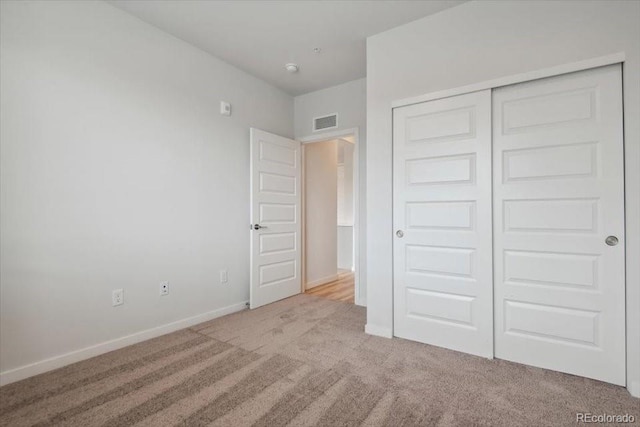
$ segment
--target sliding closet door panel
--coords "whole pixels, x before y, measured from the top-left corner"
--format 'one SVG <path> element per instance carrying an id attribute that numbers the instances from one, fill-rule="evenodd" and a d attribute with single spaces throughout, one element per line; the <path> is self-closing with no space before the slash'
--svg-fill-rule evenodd
<path id="1" fill-rule="evenodd" d="M 394 110 L 394 308 L 394 332 L 396 336 L 487 357 L 493 356 L 491 209 L 491 95 L 489 90 L 400 108 Z"/>
<path id="2" fill-rule="evenodd" d="M 497 89 L 493 92 L 495 319 L 495 355 L 499 358 L 597 379 L 621 385 L 625 384 L 624 215 L 622 106 L 621 68 L 615 65 Z"/>

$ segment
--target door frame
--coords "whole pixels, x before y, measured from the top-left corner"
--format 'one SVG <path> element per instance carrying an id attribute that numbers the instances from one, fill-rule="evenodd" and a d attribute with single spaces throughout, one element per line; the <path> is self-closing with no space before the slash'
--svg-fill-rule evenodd
<path id="1" fill-rule="evenodd" d="M 302 197 L 302 285 L 301 293 L 305 291 L 306 285 L 306 225 L 305 214 L 306 194 L 304 182 L 305 182 L 305 145 L 313 143 L 348 137 L 353 137 L 355 146 L 354 153 L 353 164 L 354 210 L 353 240 L 354 268 L 355 272 L 354 277 L 355 304 L 361 306 L 366 306 L 365 296 L 360 281 L 360 267 L 361 269 L 359 241 L 360 231 L 360 181 L 359 170 L 360 148 L 359 127 L 345 129 L 327 132 L 321 132 L 301 138 L 297 138 L 302 144 Z"/>
<path id="2" fill-rule="evenodd" d="M 639 372 L 636 366 L 640 366 L 640 351 L 633 340 L 634 333 L 638 331 L 638 322 L 640 318 L 640 307 L 634 298 L 638 293 L 637 288 L 630 292 L 628 277 L 635 277 L 631 269 L 636 256 L 636 251 L 629 247 L 629 221 L 633 216 L 630 208 L 637 200 L 631 197 L 627 191 L 628 185 L 628 171 L 629 161 L 626 156 L 627 146 L 626 130 L 624 128 L 624 106 L 626 102 L 624 89 L 626 53 L 618 52 L 612 54 L 564 64 L 556 66 L 507 76 L 463 86 L 428 93 L 412 97 L 395 100 L 391 103 L 389 112 L 392 118 L 391 122 L 393 128 L 393 109 L 405 106 L 487 89 L 494 89 L 499 87 L 521 83 L 616 64 L 621 64 L 623 85 L 623 159 L 625 167 L 624 182 L 625 226 L 625 273 L 626 355 L 626 387 L 630 394 L 636 397 L 640 397 L 640 381 Z M 387 333 L 378 335 L 392 337 L 394 329 L 393 320 L 390 329 Z M 391 307 L 391 320 L 393 317 L 394 305 L 392 300 Z M 373 329 L 367 328 L 370 334 Z M 391 201 L 393 204 L 393 192 Z M 392 290 L 395 285 L 392 282 Z"/>

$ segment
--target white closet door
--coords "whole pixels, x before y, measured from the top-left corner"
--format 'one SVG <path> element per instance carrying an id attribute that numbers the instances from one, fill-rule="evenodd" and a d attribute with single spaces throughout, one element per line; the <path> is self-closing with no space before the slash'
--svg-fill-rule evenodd
<path id="1" fill-rule="evenodd" d="M 496 89 L 493 94 L 495 299 L 495 357 L 597 379 L 621 385 L 625 384 L 624 223 L 622 102 L 620 65 L 616 65 Z"/>
<path id="2" fill-rule="evenodd" d="M 394 335 L 434 345 L 487 357 L 493 356 L 491 189 L 491 95 L 489 90 L 395 109 L 393 150 L 394 182 Z"/>

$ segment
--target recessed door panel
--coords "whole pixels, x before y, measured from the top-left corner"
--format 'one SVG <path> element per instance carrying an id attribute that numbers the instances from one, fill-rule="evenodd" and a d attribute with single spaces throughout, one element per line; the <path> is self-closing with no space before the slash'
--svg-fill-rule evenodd
<path id="1" fill-rule="evenodd" d="M 259 250 L 261 255 L 270 254 L 288 251 L 294 251 L 297 249 L 296 240 L 296 232 L 287 232 L 285 233 L 276 233 L 262 234 L 259 238 Z"/>
<path id="2" fill-rule="evenodd" d="M 504 183 L 522 180 L 555 180 L 559 179 L 595 177 L 597 173 L 597 150 L 598 144 L 594 142 L 576 144 L 548 146 L 529 149 L 505 150 L 503 155 L 504 173 Z"/>
<path id="3" fill-rule="evenodd" d="M 406 225 L 407 229 L 457 230 L 464 231 L 473 231 L 475 224 L 475 201 L 435 202 L 424 202 L 406 203 Z"/>
<path id="4" fill-rule="evenodd" d="M 505 250 L 503 263 L 504 267 L 504 277 L 505 283 L 527 286 L 551 286 L 556 288 L 565 287 L 570 287 L 586 291 L 590 290 L 595 291 L 598 286 L 598 267 L 600 259 L 599 255 L 568 253 Z"/>
<path id="5" fill-rule="evenodd" d="M 496 89 L 493 93 L 494 224 L 495 298 L 495 357 L 597 379 L 621 385 L 625 384 L 624 214 L 622 111 L 621 69 L 615 65 Z M 610 247 L 606 242 L 608 236 L 616 236 L 619 243 Z"/>
<path id="6" fill-rule="evenodd" d="M 553 199 L 549 198 L 544 200 L 530 199 L 504 200 L 503 207 L 504 232 L 522 232 L 563 233 L 598 233 L 598 212 L 599 200 L 595 198 L 581 199 L 558 198 Z"/>
<path id="7" fill-rule="evenodd" d="M 451 323 L 456 327 L 463 325 L 474 329 L 472 312 L 474 297 L 441 292 L 428 291 L 408 287 L 407 290 L 407 316 L 412 317 L 418 320 L 424 320 L 428 322 Z"/>
<path id="8" fill-rule="evenodd" d="M 296 182 L 295 177 L 273 173 L 261 172 L 260 175 L 260 192 L 267 192 L 283 194 L 294 195 L 296 194 Z"/>
<path id="9" fill-rule="evenodd" d="M 259 270 L 259 286 L 261 287 L 281 283 L 295 278 L 296 274 L 296 262 L 295 261 L 285 261 L 262 265 Z"/>
<path id="10" fill-rule="evenodd" d="M 259 224 L 295 224 L 298 218 L 297 211 L 297 207 L 295 203 L 260 203 L 259 212 Z"/>
<path id="11" fill-rule="evenodd" d="M 475 154 L 468 154 L 468 155 L 410 159 L 406 161 L 406 180 L 408 185 L 428 185 L 465 184 L 472 183 L 475 179 Z"/>
<path id="12" fill-rule="evenodd" d="M 295 168 L 298 164 L 299 148 L 292 147 L 276 144 L 269 140 L 264 140 L 258 141 L 259 145 L 259 160 L 267 164 L 272 163 L 279 164 Z"/>
<path id="13" fill-rule="evenodd" d="M 504 315 L 504 330 L 507 335 L 518 336 L 536 341 L 544 341 L 551 344 L 568 345 L 575 343 L 595 347 L 599 346 L 597 340 L 599 325 L 599 312 L 561 307 L 545 304 L 534 304 L 515 301 L 505 300 Z"/>
<path id="14" fill-rule="evenodd" d="M 407 120 L 407 143 L 428 143 L 452 141 L 473 138 L 475 131 L 475 120 L 473 108 L 463 108 L 448 111 L 438 112 L 415 116 Z"/>
<path id="15" fill-rule="evenodd" d="M 406 245 L 407 272 L 414 272 L 456 276 L 473 278 L 473 259 L 474 249 L 450 247 L 439 247 L 420 245 Z"/>
<path id="16" fill-rule="evenodd" d="M 544 94 L 504 101 L 500 111 L 500 118 L 504 135 L 519 132 L 529 132 L 536 131 L 536 128 L 560 126 L 572 126 L 579 122 L 595 119 L 596 105 L 595 87 L 585 87 L 573 90 L 565 90 L 561 88 L 547 91 Z"/>

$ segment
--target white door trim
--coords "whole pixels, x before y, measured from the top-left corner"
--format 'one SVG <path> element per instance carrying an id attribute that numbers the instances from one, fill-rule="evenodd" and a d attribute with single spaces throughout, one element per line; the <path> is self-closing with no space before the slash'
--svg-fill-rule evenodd
<path id="1" fill-rule="evenodd" d="M 302 174 L 302 182 L 305 183 L 304 158 L 304 144 L 306 144 L 340 138 L 348 136 L 353 136 L 355 145 L 354 156 L 354 239 L 354 243 L 355 293 L 355 305 L 366 306 L 365 298 L 360 281 L 360 273 L 361 269 L 360 258 L 359 241 L 360 231 L 359 227 L 360 223 L 360 183 L 359 168 L 360 150 L 359 127 L 340 130 L 327 132 L 320 132 L 298 139 L 303 145 L 302 155 L 303 157 L 302 163 L 303 167 Z M 302 236 L 303 260 L 302 264 L 303 268 L 303 279 L 305 276 L 305 238 L 306 238 L 304 217 L 305 193 L 303 189 L 303 210 L 302 223 L 303 231 Z M 302 291 L 304 292 L 304 278 Z"/>
<path id="2" fill-rule="evenodd" d="M 393 101 L 391 104 L 391 109 L 404 106 L 462 94 L 504 86 L 569 73 L 625 62 L 625 52 L 619 52 L 614 54 L 589 59 L 537 70 L 527 72 L 485 81 L 468 85 L 425 94 Z"/>

